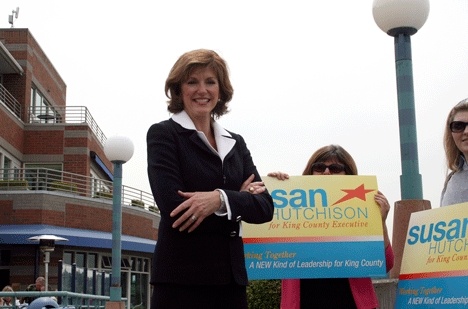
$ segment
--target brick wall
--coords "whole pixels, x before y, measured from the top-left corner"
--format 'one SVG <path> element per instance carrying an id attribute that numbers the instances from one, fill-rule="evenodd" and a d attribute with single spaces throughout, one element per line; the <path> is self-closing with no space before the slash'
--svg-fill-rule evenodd
<path id="1" fill-rule="evenodd" d="M 32 193 L 10 194 L 0 194 L 0 225 L 5 224 L 41 224 L 108 232 L 112 232 L 112 202 L 99 199 L 95 199 L 75 197 L 64 194 L 56 194 L 52 192 L 43 193 L 31 192 Z M 157 229 L 159 222 L 159 218 L 155 213 L 130 206 L 123 205 L 122 210 L 122 234 L 154 240 L 157 240 Z"/>
<path id="2" fill-rule="evenodd" d="M 30 131 L 26 131 L 24 137 L 25 143 L 24 154 L 63 154 L 64 147 L 63 142 L 64 138 L 63 136 L 64 134 L 62 130 L 48 130 L 45 126 L 40 130 Z"/>
<path id="3" fill-rule="evenodd" d="M 2 105 L 0 108 L 0 136 L 8 142 L 9 144 L 20 152 L 23 152 L 24 148 L 24 132 L 23 128 L 19 122 L 13 120 L 13 117 L 8 110 L 7 111 Z"/>
<path id="4" fill-rule="evenodd" d="M 14 28 L 12 29 L 0 29 L 0 38 L 5 46 L 22 67 L 25 72 L 24 77 L 22 81 L 23 85 L 20 85 L 19 91 L 30 90 L 33 79 L 36 85 L 51 103 L 56 106 L 65 106 L 66 102 L 66 85 L 52 63 L 36 41 L 29 29 L 20 29 Z M 24 101 L 20 101 L 24 107 L 28 107 L 30 103 L 30 94 L 24 97 Z"/>

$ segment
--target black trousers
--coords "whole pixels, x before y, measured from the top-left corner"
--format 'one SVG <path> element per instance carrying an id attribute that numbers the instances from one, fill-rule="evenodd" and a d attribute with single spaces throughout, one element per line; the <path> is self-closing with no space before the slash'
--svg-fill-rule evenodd
<path id="1" fill-rule="evenodd" d="M 248 309 L 247 305 L 246 286 L 242 286 L 233 282 L 226 285 L 185 285 L 169 283 L 161 283 L 153 285 L 153 291 L 151 299 L 151 309 L 239 309 Z"/>

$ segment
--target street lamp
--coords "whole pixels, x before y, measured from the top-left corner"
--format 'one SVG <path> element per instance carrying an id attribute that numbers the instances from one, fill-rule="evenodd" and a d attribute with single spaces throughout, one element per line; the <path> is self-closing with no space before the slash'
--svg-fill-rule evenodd
<path id="1" fill-rule="evenodd" d="M 55 247 L 55 242 L 60 241 L 68 241 L 68 239 L 60 237 L 53 235 L 41 235 L 37 236 L 34 236 L 27 239 L 30 241 L 39 242 L 39 245 L 41 250 L 44 254 L 45 280 L 45 291 L 48 291 L 48 265 L 50 261 L 50 252 L 53 252 Z"/>
<path id="2" fill-rule="evenodd" d="M 400 146 L 402 173 L 400 180 L 401 197 L 403 200 L 410 199 L 422 199 L 422 180 L 419 171 L 415 113 L 411 47 L 411 41 L 410 36 L 414 34 L 423 26 L 427 19 L 429 12 L 429 0 L 374 0 L 373 5 L 373 12 L 374 20 L 381 30 L 394 37 L 398 106 L 399 114 Z"/>
<path id="3" fill-rule="evenodd" d="M 104 152 L 106 156 L 113 164 L 114 168 L 113 191 L 113 203 L 112 226 L 112 274 L 110 292 L 110 302 L 106 303 L 106 308 L 124 308 L 124 305 L 121 301 L 122 296 L 121 279 L 121 245 L 122 223 L 122 206 L 121 202 L 122 196 L 121 192 L 122 186 L 122 165 L 133 157 L 134 147 L 132 142 L 129 138 L 122 136 L 114 136 L 106 140 L 104 148 Z"/>
<path id="4" fill-rule="evenodd" d="M 423 210 L 431 208 L 429 201 L 423 200 L 422 185 L 422 178 L 419 172 L 414 96 L 411 48 L 411 35 L 415 34 L 426 22 L 429 12 L 429 0 L 374 0 L 372 9 L 374 19 L 379 28 L 389 35 L 394 37 L 398 107 L 401 162 L 402 174 L 400 178 L 401 201 L 395 202 L 392 243 L 395 256 L 395 263 L 389 275 L 393 278 L 398 278 L 400 270 L 405 240 L 410 217 L 412 212 Z"/>

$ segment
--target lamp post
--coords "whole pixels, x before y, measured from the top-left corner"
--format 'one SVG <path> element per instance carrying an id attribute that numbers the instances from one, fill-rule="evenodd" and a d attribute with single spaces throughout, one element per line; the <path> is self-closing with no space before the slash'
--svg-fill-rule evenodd
<path id="1" fill-rule="evenodd" d="M 108 139 L 107 140 L 104 147 L 104 152 L 106 156 L 113 164 L 114 168 L 113 191 L 113 203 L 112 226 L 112 274 L 110 292 L 110 302 L 106 303 L 106 308 L 124 308 L 124 304 L 121 301 L 122 296 L 121 279 L 121 245 L 122 223 L 122 206 L 121 202 L 122 196 L 121 192 L 122 184 L 122 165 L 133 157 L 134 147 L 132 142 L 129 138 L 122 136 L 115 136 Z"/>
<path id="2" fill-rule="evenodd" d="M 410 217 L 412 212 L 423 210 L 431 208 L 429 201 L 423 200 L 422 183 L 422 178 L 419 172 L 418 153 L 416 127 L 411 48 L 411 38 L 426 22 L 429 12 L 429 0 L 374 0 L 372 9 L 374 19 L 379 28 L 389 35 L 394 37 L 397 90 L 401 162 L 402 173 L 400 179 L 401 201 L 395 202 L 392 244 L 395 255 L 395 263 L 389 275 L 393 278 L 398 278 L 400 270 L 405 240 Z"/>
<path id="3" fill-rule="evenodd" d="M 402 173 L 400 180 L 401 197 L 403 200 L 408 199 L 422 199 L 422 179 L 419 173 L 418 155 L 415 114 L 411 46 L 411 35 L 415 34 L 424 24 L 427 19 L 429 12 L 429 0 L 374 0 L 373 5 L 373 13 L 374 19 L 379 28 L 394 38 L 398 105 L 400 138 L 400 148 Z"/>
<path id="4" fill-rule="evenodd" d="M 48 265 L 50 261 L 50 252 L 53 252 L 55 248 L 55 242 L 60 241 L 68 241 L 68 239 L 60 237 L 53 235 L 40 235 L 38 236 L 34 236 L 27 239 L 30 241 L 39 242 L 39 245 L 41 250 L 44 254 L 44 258 L 45 276 L 44 274 L 45 282 L 45 291 L 48 291 Z"/>

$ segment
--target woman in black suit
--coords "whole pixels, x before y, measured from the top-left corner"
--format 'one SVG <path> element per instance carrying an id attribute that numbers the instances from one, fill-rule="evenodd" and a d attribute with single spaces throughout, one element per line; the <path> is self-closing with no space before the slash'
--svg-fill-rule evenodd
<path id="1" fill-rule="evenodd" d="M 272 199 L 263 184 L 242 136 L 223 129 L 215 120 L 227 112 L 227 103 L 231 100 L 233 93 L 225 61 L 214 51 L 201 49 L 188 52 L 182 55 L 173 66 L 166 81 L 165 90 L 168 97 L 168 111 L 174 114 L 170 119 L 151 126 L 147 134 L 148 175 L 153 195 L 161 213 L 158 238 L 153 258 L 151 282 L 153 289 L 151 308 L 205 308 L 247 308 L 246 287 L 248 281 L 244 258 L 241 221 L 260 224 L 271 220 L 274 210 Z"/>

